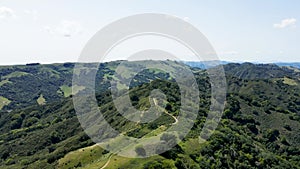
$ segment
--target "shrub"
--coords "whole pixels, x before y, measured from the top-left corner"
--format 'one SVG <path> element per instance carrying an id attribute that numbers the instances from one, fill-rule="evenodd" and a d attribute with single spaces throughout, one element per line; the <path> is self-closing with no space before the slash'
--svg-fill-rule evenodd
<path id="1" fill-rule="evenodd" d="M 137 146 L 135 149 L 136 152 L 138 156 L 146 156 L 146 152 L 144 148 L 142 147 L 144 146 Z"/>

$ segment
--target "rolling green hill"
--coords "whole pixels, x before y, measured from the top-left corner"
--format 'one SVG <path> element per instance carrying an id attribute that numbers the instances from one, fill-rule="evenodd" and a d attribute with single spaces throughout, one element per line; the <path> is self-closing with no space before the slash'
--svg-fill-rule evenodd
<path id="1" fill-rule="evenodd" d="M 43 102 L 50 103 L 64 99 L 65 97 L 69 97 L 72 93 L 72 83 L 73 73 L 79 73 L 73 70 L 75 63 L 66 63 L 64 64 L 51 64 L 47 65 L 35 64 L 20 65 L 14 66 L 0 66 L 0 97 L 2 98 L 0 102 L 0 111 L 9 111 L 30 106 L 39 104 L 41 95 L 43 96 Z M 118 61 L 115 62 L 101 63 L 96 75 L 96 92 L 100 93 L 106 90 L 110 87 L 110 81 L 114 76 L 114 69 L 121 63 Z M 159 78 L 169 78 L 168 74 L 152 70 L 145 70 L 145 71 L 142 77 L 138 77 L 140 81 L 135 81 L 130 85 L 137 86 L 144 82 L 148 82 L 152 79 Z M 83 86 L 74 86 L 73 92 L 76 94 L 81 90 L 85 90 Z M 91 67 L 94 63 L 80 63 L 81 68 Z"/>
<path id="2" fill-rule="evenodd" d="M 267 79 L 278 78 L 282 78 L 285 76 L 296 78 L 300 78 L 300 72 L 296 70 L 298 69 L 293 69 L 289 67 L 280 67 L 274 64 L 259 64 L 245 63 L 241 64 L 235 63 L 230 63 L 226 65 L 224 65 L 224 68 L 227 74 L 230 75 L 234 76 L 241 79 Z"/>
<path id="3" fill-rule="evenodd" d="M 228 64 L 224 66 L 226 74 L 228 86 L 226 106 L 222 119 L 217 129 L 206 143 L 199 144 L 198 139 L 209 110 L 210 100 L 210 82 L 205 70 L 193 69 L 194 74 L 198 84 L 201 98 L 200 99 L 198 116 L 192 129 L 184 140 L 172 149 L 160 155 L 142 159 L 134 159 L 117 156 L 95 145 L 83 131 L 77 118 L 73 105 L 70 95 L 70 90 L 73 64 L 35 65 L 4 67 L 0 69 L 2 81 L 10 81 L 0 85 L 0 95 L 4 98 L 2 103 L 6 102 L 0 115 L 0 168 L 100 168 L 104 166 L 108 168 L 263 168 L 300 168 L 300 96 L 299 74 L 297 70 L 271 65 L 257 65 L 246 63 L 244 64 Z M 155 70 L 150 70 L 139 73 L 131 84 L 129 94 L 133 105 L 140 110 L 148 109 L 151 103 L 148 98 L 152 90 L 157 88 L 163 91 L 168 101 L 166 108 L 167 113 L 163 113 L 158 119 L 146 124 L 132 122 L 122 117 L 115 108 L 112 99 L 109 80 L 114 77 L 114 68 L 119 63 L 111 62 L 100 65 L 100 70 L 97 78 L 103 79 L 97 89 L 97 97 L 99 108 L 106 120 L 115 129 L 128 136 L 139 138 L 147 137 L 161 133 L 175 123 L 174 119 L 179 113 L 181 95 L 177 84 L 171 80 L 168 74 Z"/>

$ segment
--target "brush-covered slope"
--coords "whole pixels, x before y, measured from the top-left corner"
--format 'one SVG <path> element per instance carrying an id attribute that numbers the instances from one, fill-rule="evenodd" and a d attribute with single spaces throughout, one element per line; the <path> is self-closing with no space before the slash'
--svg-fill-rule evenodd
<path id="1" fill-rule="evenodd" d="M 74 72 L 75 63 L 66 63 L 64 64 L 51 64 L 47 65 L 35 64 L 20 65 L 14 66 L 0 66 L 0 111 L 9 111 L 34 105 L 44 105 L 61 100 L 72 95 L 72 83 L 73 73 L 77 74 L 80 72 Z M 96 75 L 96 92 L 100 93 L 107 90 L 110 86 L 110 81 L 114 78 L 114 71 L 121 61 L 114 61 L 116 62 L 100 63 Z M 151 81 L 149 79 L 163 78 L 167 78 L 170 76 L 166 73 L 164 73 L 157 70 L 150 70 L 152 71 L 145 70 L 146 73 L 142 76 L 138 77 L 138 81 L 132 83 L 132 86 L 136 86 L 142 83 Z M 85 68 L 94 67 L 96 63 L 82 63 L 78 65 Z M 73 93 L 77 93 L 86 88 L 84 87 L 75 85 L 73 88 Z"/>
<path id="2" fill-rule="evenodd" d="M 198 70 L 194 71 L 200 91 L 200 111 L 192 129 L 186 138 L 174 148 L 160 155 L 143 159 L 133 159 L 121 157 L 112 154 L 93 144 L 91 140 L 84 133 L 78 121 L 70 98 L 44 105 L 36 105 L 12 111 L 4 111 L 0 117 L 0 168 L 100 168 L 104 166 L 108 168 L 299 168 L 300 141 L 300 83 L 297 76 L 297 71 L 268 65 L 254 65 L 244 64 L 231 66 L 232 68 L 225 67 L 227 78 L 228 88 L 226 106 L 222 119 L 217 129 L 206 143 L 199 144 L 199 136 L 209 110 L 210 100 L 210 83 L 205 71 Z M 153 122 L 146 124 L 137 124 L 126 119 L 118 113 L 112 101 L 110 90 L 101 92 L 97 97 L 99 107 L 108 123 L 118 131 L 126 135 L 138 138 L 147 137 L 158 134 L 164 131 L 174 123 L 174 118 L 179 112 L 180 92 L 177 84 L 169 80 L 166 75 L 159 79 L 152 75 L 153 81 L 143 77 L 151 75 L 150 71 L 146 71 L 137 76 L 138 80 L 144 79 L 144 82 L 133 85 L 130 91 L 130 97 L 134 106 L 140 110 L 144 110 L 150 107 L 149 95 L 152 90 L 157 88 L 163 91 L 166 95 L 168 103 L 166 109 L 172 116 L 165 114 Z M 256 70 L 264 70 L 260 75 Z M 266 72 L 271 72 L 272 76 Z"/>
<path id="3" fill-rule="evenodd" d="M 298 69 L 293 69 L 286 67 L 280 67 L 275 64 L 262 64 L 242 63 L 243 64 L 235 63 L 230 63 L 226 65 L 224 65 L 224 68 L 227 74 L 242 79 L 264 79 L 279 78 L 283 78 L 284 76 L 297 78 L 300 77 L 300 72 L 296 70 Z"/>

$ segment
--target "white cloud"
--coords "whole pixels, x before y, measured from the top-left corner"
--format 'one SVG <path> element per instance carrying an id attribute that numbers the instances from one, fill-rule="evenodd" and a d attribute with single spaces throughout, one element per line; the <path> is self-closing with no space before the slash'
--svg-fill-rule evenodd
<path id="1" fill-rule="evenodd" d="M 183 20 L 187 22 L 191 20 L 190 19 L 189 17 L 184 17 Z"/>
<path id="2" fill-rule="evenodd" d="M 83 29 L 80 23 L 76 21 L 64 20 L 57 26 L 46 26 L 44 27 L 47 32 L 54 35 L 57 35 L 65 37 L 71 37 L 75 35 L 81 34 L 83 31 Z"/>
<path id="3" fill-rule="evenodd" d="M 1 7 L 0 8 L 0 19 L 9 18 L 15 18 L 16 17 L 15 12 L 15 11 L 10 8 L 3 6 Z"/>
<path id="4" fill-rule="evenodd" d="M 275 29 L 276 28 L 281 28 L 279 29 L 290 27 L 294 27 L 297 21 L 295 18 L 288 18 L 281 21 L 282 22 L 273 25 Z"/>
<path id="5" fill-rule="evenodd" d="M 36 21 L 38 20 L 38 15 L 37 17 L 38 13 L 36 10 L 25 10 L 24 13 L 28 15 L 31 15 L 33 20 Z"/>

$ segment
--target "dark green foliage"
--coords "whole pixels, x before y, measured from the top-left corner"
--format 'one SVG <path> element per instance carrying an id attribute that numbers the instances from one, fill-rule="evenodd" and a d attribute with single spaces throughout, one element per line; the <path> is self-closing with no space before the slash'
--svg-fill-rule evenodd
<path id="1" fill-rule="evenodd" d="M 279 135 L 280 134 L 278 130 L 274 129 L 276 130 L 272 129 L 269 129 L 267 132 L 265 137 L 266 137 L 269 142 L 272 142 L 276 141 Z"/>
<path id="2" fill-rule="evenodd" d="M 274 64 L 259 64 L 245 63 L 241 64 L 235 63 L 230 63 L 226 65 L 223 66 L 227 75 L 231 75 L 239 78 L 240 79 L 262 79 L 281 78 L 285 76 L 292 77 L 293 77 L 297 74 L 299 77 L 299 73 L 294 71 L 294 70 L 286 68 L 282 68 Z"/>
<path id="3" fill-rule="evenodd" d="M 163 161 L 159 160 L 157 161 L 151 161 L 147 163 L 142 167 L 145 169 L 169 169 L 174 167 L 174 165 L 168 161 L 166 160 Z"/>
<path id="4" fill-rule="evenodd" d="M 146 152 L 144 148 L 142 146 L 138 146 L 135 148 L 135 152 L 136 152 L 138 156 L 142 156 L 142 157 L 146 156 Z"/>
<path id="5" fill-rule="evenodd" d="M 170 134 L 166 133 L 165 133 L 161 136 L 160 140 L 164 141 L 165 142 L 169 145 L 174 145 L 176 143 L 176 139 L 177 139 L 175 135 Z"/>
<path id="6" fill-rule="evenodd" d="M 56 101 L 64 96 L 58 93 L 60 86 L 64 85 L 70 85 L 72 77 L 72 70 L 67 68 L 63 67 L 63 65 L 43 65 L 35 64 L 33 65 L 22 66 L 4 67 L 0 68 L 0 74 L 1 80 L 5 80 L 3 77 L 17 71 L 27 73 L 26 75 L 18 77 L 12 77 L 8 79 L 11 83 L 7 83 L 1 86 L 0 90 L 1 96 L 5 97 L 12 101 L 7 107 L 6 105 L 6 110 L 10 110 L 18 108 L 24 108 L 24 107 L 37 104 L 37 100 L 41 93 L 48 102 Z"/>
<path id="7" fill-rule="evenodd" d="M 35 107 L 30 107 L 21 111 L 13 111 L 2 116 L 0 122 L 2 126 L 0 130 L 2 134 L 0 136 L 1 143 L 0 144 L 0 153 L 1 159 L 0 164 L 15 164 L 20 165 L 36 163 L 45 160 L 53 166 L 57 160 L 63 157 L 66 153 L 92 144 L 92 143 L 89 139 L 83 132 L 72 108 L 72 103 L 69 99 L 63 102 L 52 104 L 42 107 L 39 106 Z M 17 129 L 11 131 L 11 119 L 18 119 L 20 118 L 24 119 Z M 64 120 L 53 121 L 59 117 Z M 26 157 L 27 161 L 20 161 Z"/>
<path id="8" fill-rule="evenodd" d="M 192 130 L 180 144 L 160 155 L 163 160 L 154 160 L 143 164 L 142 168 L 271 168 L 300 168 L 300 132 L 300 92 L 299 73 L 293 70 L 272 65 L 255 65 L 247 63 L 244 64 L 230 64 L 225 66 L 227 76 L 228 90 L 225 111 L 217 129 L 209 139 L 203 144 L 193 144 L 193 140 L 197 140 L 210 109 L 210 85 L 209 78 L 204 70 L 193 69 L 200 93 L 199 113 Z M 65 98 L 59 91 L 62 85 L 71 85 L 72 71 L 74 64 L 70 63 L 47 65 L 33 64 L 25 66 L 3 67 L 0 71 L 0 78 L 16 71 L 29 73 L 23 76 L 9 79 L 12 83 L 5 83 L 0 90 L 1 96 L 11 99 L 12 103 L 4 108 L 0 115 L 0 168 L 55 168 L 58 160 L 70 152 L 93 144 L 89 137 L 83 132 L 73 107 L 71 98 Z M 122 117 L 113 104 L 111 94 L 109 90 L 110 85 L 109 81 L 114 73 L 113 69 L 119 62 L 101 63 L 97 76 L 97 84 L 96 88 L 98 104 L 105 119 L 114 129 L 128 136 L 139 138 L 162 126 L 170 127 L 175 120 L 166 114 L 147 124 L 138 124 Z M 133 104 L 137 109 L 146 110 L 150 108 L 149 96 L 152 90 L 159 89 L 166 95 L 166 110 L 176 117 L 180 112 L 180 93 L 178 85 L 171 79 L 169 74 L 150 70 L 145 70 L 135 76 L 135 80 L 131 82 L 129 94 Z M 160 138 L 162 142 L 172 143 L 179 137 L 171 134 L 163 134 Z M 38 106 L 36 100 L 42 93 L 47 101 L 46 105 Z M 144 147 L 137 146 L 134 151 L 141 156 L 147 156 Z M 287 85 L 281 78 L 288 77 L 293 80 L 299 85 Z M 82 167 L 83 163 L 78 162 L 73 166 Z M 164 146 L 158 147 L 157 151 L 165 150 Z M 103 155 L 110 152 L 102 151 Z M 207 135 L 210 131 L 206 129 Z"/>

